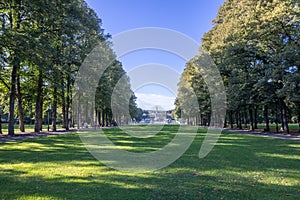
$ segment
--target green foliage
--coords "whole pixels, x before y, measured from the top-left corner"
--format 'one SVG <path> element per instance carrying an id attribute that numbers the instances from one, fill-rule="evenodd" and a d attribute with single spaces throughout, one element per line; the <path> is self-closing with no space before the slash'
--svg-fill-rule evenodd
<path id="1" fill-rule="evenodd" d="M 14 133 L 13 125 L 15 117 L 23 119 L 25 117 L 34 118 L 36 122 L 36 132 L 40 131 L 43 116 L 52 104 L 53 110 L 52 121 L 56 121 L 58 114 L 62 116 L 64 127 L 68 128 L 68 121 L 73 117 L 68 115 L 71 109 L 71 99 L 74 81 L 81 63 L 96 45 L 102 42 L 108 42 L 109 35 L 105 34 L 101 26 L 101 20 L 92 9 L 88 7 L 86 2 L 81 0 L 44 0 L 40 1 L 36 0 L 4 0 L 0 5 L 0 79 L 0 90 L 7 88 L 6 94 L 11 94 L 11 96 L 5 96 L 1 95 L 0 100 L 3 106 L 2 111 L 10 116 L 10 134 Z M 123 75 L 123 71 L 117 68 L 114 75 L 119 77 Z M 16 89 L 17 79 L 20 79 L 20 95 Z M 18 97 L 18 105 L 16 106 L 16 97 Z M 120 62 L 118 68 L 122 68 Z M 19 114 L 15 114 L 17 108 Z M 21 112 L 25 116 L 19 116 Z M 107 97 L 101 96 L 102 100 Z M 111 87 L 106 84 L 105 87 Z"/>
<path id="2" fill-rule="evenodd" d="M 300 48 L 299 44 L 300 22 L 300 17 L 299 1 L 281 0 L 267 1 L 227 0 L 220 8 L 218 13 L 214 21 L 214 25 L 212 29 L 203 36 L 201 50 L 208 53 L 211 56 L 218 67 L 225 83 L 228 100 L 229 113 L 236 113 L 238 116 L 236 122 L 238 124 L 242 115 L 246 116 L 245 119 L 253 124 L 253 119 L 258 119 L 258 115 L 249 117 L 253 112 L 253 108 L 257 112 L 262 106 L 276 115 L 282 114 L 282 122 L 284 131 L 288 133 L 287 123 L 292 114 L 287 114 L 288 110 L 286 107 L 298 109 L 299 101 L 300 103 L 299 86 Z M 196 83 L 202 78 L 197 78 L 197 75 L 189 75 L 194 77 L 194 85 L 205 85 Z M 264 112 L 264 115 L 266 122 L 269 117 L 268 112 Z M 189 64 L 185 70 L 189 70 Z"/>

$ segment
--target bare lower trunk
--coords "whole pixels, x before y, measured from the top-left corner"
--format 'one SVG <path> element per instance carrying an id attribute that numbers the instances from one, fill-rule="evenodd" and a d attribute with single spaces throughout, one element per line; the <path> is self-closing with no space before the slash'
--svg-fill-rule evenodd
<path id="1" fill-rule="evenodd" d="M 300 103 L 298 103 L 298 124 L 299 128 L 298 132 L 300 133 Z"/>
<path id="2" fill-rule="evenodd" d="M 62 128 L 66 128 L 66 119 L 65 121 L 66 118 L 66 114 L 65 116 L 66 110 L 64 97 L 62 97 L 62 104 L 61 102 L 62 110 Z"/>
<path id="3" fill-rule="evenodd" d="M 257 112 L 258 108 L 256 105 L 254 108 L 254 129 L 258 129 L 258 123 L 257 118 L 258 120 L 258 116 Z"/>
<path id="4" fill-rule="evenodd" d="M 235 114 L 236 128 L 239 128 L 239 116 L 237 110 Z"/>
<path id="5" fill-rule="evenodd" d="M 106 126 L 107 128 L 109 126 L 108 117 L 108 109 L 106 109 L 105 112 Z"/>
<path id="6" fill-rule="evenodd" d="M 253 115 L 253 111 L 252 106 L 250 106 L 249 111 L 250 126 L 250 130 L 252 130 L 253 132 L 254 128 Z"/>
<path id="7" fill-rule="evenodd" d="M 97 108 L 96 112 L 97 118 L 96 116 L 97 123 L 97 127 L 100 123 L 100 113 L 98 109 Z"/>
<path id="8" fill-rule="evenodd" d="M 283 121 L 282 121 L 284 129 L 284 131 L 283 129 L 284 133 L 289 134 L 288 120 L 287 113 L 287 107 L 284 101 L 284 100 L 281 101 L 282 107 L 282 117 Z"/>
<path id="9" fill-rule="evenodd" d="M 227 118 L 225 117 L 223 128 L 226 128 L 227 126 Z"/>
<path id="10" fill-rule="evenodd" d="M 70 75 L 68 75 L 67 80 L 67 92 L 66 101 L 65 116 L 65 129 L 68 130 L 69 130 L 69 116 L 70 100 L 70 89 L 71 85 L 70 87 L 71 82 L 70 79 Z"/>
<path id="11" fill-rule="evenodd" d="M 57 98 L 58 94 L 57 93 L 57 88 L 58 87 L 54 86 L 53 91 L 53 100 L 52 115 L 52 131 L 55 132 L 57 131 L 57 122 L 56 124 L 57 118 L 57 102 L 58 102 Z"/>
<path id="12" fill-rule="evenodd" d="M 17 87 L 16 94 L 18 102 L 18 107 L 19 123 L 19 128 L 21 132 L 25 132 L 24 118 L 23 111 L 22 96 L 21 91 L 20 80 L 20 76 L 21 75 L 17 74 L 17 80 L 16 78 L 17 83 L 16 85 Z"/>
<path id="13" fill-rule="evenodd" d="M 96 122 L 95 121 L 95 115 L 94 108 L 95 108 L 92 102 L 92 105 L 90 109 L 90 114 L 91 120 L 90 124 L 91 122 L 91 127 L 95 127 Z"/>
<path id="14" fill-rule="evenodd" d="M 247 120 L 247 114 L 246 110 L 244 110 L 243 115 L 244 128 L 247 128 L 248 127 Z"/>
<path id="15" fill-rule="evenodd" d="M 207 114 L 208 122 L 208 126 L 210 126 L 211 122 L 211 114 L 209 114 L 211 113 Z"/>
<path id="16" fill-rule="evenodd" d="M 2 119 L 1 112 L 0 114 L 0 134 L 3 134 L 2 129 L 2 122 L 1 117 Z"/>
<path id="17" fill-rule="evenodd" d="M 15 135 L 14 134 L 14 125 L 15 119 L 14 113 L 15 109 L 15 105 L 16 87 L 16 79 L 17 73 L 19 66 L 15 65 L 14 64 L 12 68 L 11 79 L 10 97 L 9 100 L 9 117 L 8 134 L 11 136 Z"/>
<path id="18" fill-rule="evenodd" d="M 101 112 L 102 116 L 102 127 L 106 126 L 105 125 L 105 112 L 103 108 Z"/>
<path id="19" fill-rule="evenodd" d="M 61 81 L 61 99 L 62 115 L 62 128 L 66 128 L 66 106 L 65 95 L 64 82 L 64 78 L 62 78 Z"/>
<path id="20" fill-rule="evenodd" d="M 41 120 L 42 112 L 42 94 L 43 76 L 41 71 L 39 71 L 38 84 L 37 89 L 37 93 L 35 109 L 35 126 L 34 130 L 37 134 L 38 133 L 41 131 L 42 118 Z"/>
<path id="21" fill-rule="evenodd" d="M 278 134 L 279 130 L 279 122 L 278 109 L 278 101 L 276 104 L 276 113 L 275 111 L 276 115 L 275 113 L 276 120 L 275 118 L 276 131 Z"/>
<path id="22" fill-rule="evenodd" d="M 242 123 L 241 118 L 240 111 L 237 111 L 236 114 L 236 119 L 237 127 L 238 129 L 242 129 Z"/>
<path id="23" fill-rule="evenodd" d="M 269 122 L 269 118 L 268 105 L 264 105 L 264 111 L 265 123 L 265 127 L 264 131 L 269 132 L 270 130 Z"/>
<path id="24" fill-rule="evenodd" d="M 81 94 L 78 94 L 78 98 L 77 111 L 77 127 L 78 131 L 80 128 L 81 122 L 80 118 L 81 120 L 81 106 L 80 108 L 81 105 L 80 100 L 81 102 L 80 95 Z"/>
<path id="25" fill-rule="evenodd" d="M 43 96 L 41 99 L 40 109 L 39 118 L 39 130 L 42 131 L 43 129 Z"/>
<path id="26" fill-rule="evenodd" d="M 231 110 L 229 113 L 229 118 L 230 128 L 233 129 L 233 113 Z"/>

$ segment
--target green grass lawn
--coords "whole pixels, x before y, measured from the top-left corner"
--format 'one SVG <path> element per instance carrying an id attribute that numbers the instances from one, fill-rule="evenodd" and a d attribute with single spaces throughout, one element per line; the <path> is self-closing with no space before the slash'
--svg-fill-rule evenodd
<path id="1" fill-rule="evenodd" d="M 200 129 L 193 143 L 183 156 L 166 168 L 150 173 L 140 174 L 121 172 L 110 168 L 93 158 L 87 151 L 76 133 L 65 135 L 45 137 L 16 142 L 0 143 L 0 199 L 299 199 L 300 193 L 300 141 L 292 141 L 251 135 L 230 133 L 223 133 L 215 147 L 208 156 L 203 159 L 198 158 L 199 149 L 205 135 L 205 129 Z M 117 144 L 137 152 L 152 151 L 167 144 L 178 130 L 178 126 L 165 126 L 163 130 L 154 137 L 141 139 L 129 137 L 117 128 L 105 129 L 106 134 Z"/>

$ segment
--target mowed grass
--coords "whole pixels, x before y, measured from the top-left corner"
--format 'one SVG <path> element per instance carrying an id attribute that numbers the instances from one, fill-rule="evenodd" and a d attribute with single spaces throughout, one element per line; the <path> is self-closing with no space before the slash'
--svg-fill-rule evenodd
<path id="1" fill-rule="evenodd" d="M 0 144 L 0 199 L 299 199 L 300 195 L 300 142 L 252 135 L 229 133 L 224 132 L 216 145 L 209 155 L 203 159 L 198 158 L 200 147 L 205 135 L 205 129 L 200 129 L 193 143 L 183 156 L 169 166 L 160 170 L 148 173 L 140 174 L 117 171 L 104 165 L 89 154 L 76 133 L 68 135 L 52 136 Z M 105 129 L 106 134 L 117 144 L 137 152 L 152 151 L 162 147 L 170 142 L 178 130 L 178 126 L 165 126 L 162 131 L 153 137 L 140 139 L 129 136 L 117 128 Z M 185 131 L 190 131 L 188 126 Z"/>

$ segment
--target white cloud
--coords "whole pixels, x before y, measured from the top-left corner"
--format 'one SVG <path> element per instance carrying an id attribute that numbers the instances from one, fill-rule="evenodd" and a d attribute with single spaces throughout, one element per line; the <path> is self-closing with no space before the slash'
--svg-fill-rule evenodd
<path id="1" fill-rule="evenodd" d="M 135 95 L 137 98 L 137 106 L 145 110 L 154 110 L 157 106 L 163 110 L 165 111 L 174 109 L 175 107 L 174 103 L 175 101 L 175 97 L 171 97 L 162 95 L 155 94 L 151 94 L 135 93 Z"/>

